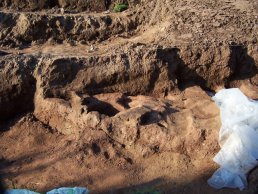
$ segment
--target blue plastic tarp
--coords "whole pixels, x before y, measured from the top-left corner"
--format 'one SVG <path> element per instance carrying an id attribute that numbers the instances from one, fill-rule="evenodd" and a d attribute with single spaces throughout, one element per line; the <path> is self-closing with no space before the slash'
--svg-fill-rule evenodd
<path id="1" fill-rule="evenodd" d="M 87 194 L 90 192 L 85 188 L 76 187 L 74 188 L 67 188 L 63 187 L 65 188 L 60 188 L 52 190 L 46 193 L 49 194 Z"/>
<path id="2" fill-rule="evenodd" d="M 39 193 L 24 189 L 12 189 L 5 191 L 5 193 L 3 194 L 39 194 Z"/>
<path id="3" fill-rule="evenodd" d="M 67 188 L 63 187 L 63 188 L 54 189 L 46 193 L 47 194 L 88 194 L 89 192 L 86 188 L 78 187 L 71 188 Z M 32 191 L 24 189 L 10 189 L 5 192 L 5 194 L 39 194 L 39 193 Z"/>

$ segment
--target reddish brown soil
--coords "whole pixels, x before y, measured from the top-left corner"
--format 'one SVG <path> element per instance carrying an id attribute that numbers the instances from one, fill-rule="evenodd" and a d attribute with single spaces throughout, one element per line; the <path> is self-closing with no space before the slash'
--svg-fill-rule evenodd
<path id="1" fill-rule="evenodd" d="M 220 124 L 219 110 L 210 97 L 221 88 L 239 87 L 249 98 L 258 99 L 257 2 L 250 0 L 222 1 L 194 1 L 190 0 L 178 1 L 155 0 L 145 1 L 129 1 L 130 8 L 123 13 L 103 12 L 107 8 L 104 1 L 74 1 L 74 6 L 68 1 L 33 1 L 5 0 L 0 3 L 0 174 L 7 188 L 26 188 L 42 192 L 58 187 L 84 186 L 90 189 L 91 193 L 147 193 L 154 190 L 170 194 L 193 193 L 218 194 L 237 193 L 254 194 L 258 192 L 258 168 L 254 169 L 248 177 L 249 188 L 241 192 L 235 189 L 216 190 L 207 185 L 207 180 L 218 167 L 212 160 L 220 148 L 217 141 Z M 115 1 L 110 1 L 108 7 L 111 9 Z M 60 7 L 64 7 L 65 13 L 61 13 Z"/>

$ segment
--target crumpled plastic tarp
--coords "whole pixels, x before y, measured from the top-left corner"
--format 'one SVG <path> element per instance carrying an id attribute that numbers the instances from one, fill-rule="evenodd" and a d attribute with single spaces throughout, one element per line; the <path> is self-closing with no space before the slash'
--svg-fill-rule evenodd
<path id="1" fill-rule="evenodd" d="M 12 189 L 5 191 L 4 194 L 39 194 L 39 193 L 24 189 Z"/>
<path id="2" fill-rule="evenodd" d="M 219 142 L 221 149 L 217 155 L 212 159 L 221 166 L 208 181 L 209 185 L 217 189 L 226 187 L 229 188 L 239 188 L 241 191 L 247 187 L 247 179 L 246 177 L 249 171 L 258 165 L 258 102 L 247 98 L 240 90 L 236 88 L 224 89 L 220 91 L 212 98 L 220 108 L 221 123 L 221 127 L 219 135 Z"/>
<path id="3" fill-rule="evenodd" d="M 46 193 L 49 194 L 87 194 L 90 192 L 85 188 L 78 187 L 72 188 L 68 188 L 62 187 L 64 188 L 60 188 L 52 190 Z M 4 193 L 7 194 L 39 194 L 39 193 L 24 189 L 10 189 L 12 190 L 8 190 Z"/>
<path id="4" fill-rule="evenodd" d="M 46 193 L 49 194 L 87 194 L 90 192 L 85 188 L 76 187 L 74 188 L 67 188 L 63 187 L 65 188 L 60 188 L 52 190 Z"/>

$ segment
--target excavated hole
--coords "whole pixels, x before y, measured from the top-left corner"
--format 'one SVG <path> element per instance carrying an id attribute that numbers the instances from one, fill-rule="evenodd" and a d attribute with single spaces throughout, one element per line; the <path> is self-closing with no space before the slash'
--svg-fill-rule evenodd
<path id="1" fill-rule="evenodd" d="M 87 111 L 89 112 L 96 111 L 100 113 L 101 114 L 108 115 L 106 116 L 112 117 L 116 115 L 116 114 L 120 112 L 110 104 L 106 102 L 100 100 L 94 97 L 87 97 L 83 99 L 82 104 L 87 106 Z"/>
<path id="2" fill-rule="evenodd" d="M 92 143 L 91 150 L 92 148 L 93 153 L 97 155 L 100 154 L 101 150 L 101 149 L 97 143 Z"/>
<path id="3" fill-rule="evenodd" d="M 105 151 L 104 153 L 104 157 L 107 159 L 110 159 L 110 157 L 109 153 Z"/>
<path id="4" fill-rule="evenodd" d="M 26 28 L 24 20 L 16 26 L 16 19 L 6 14 L 1 15 L 14 21 L 4 23 L 9 27 L 2 31 L 11 32 L 7 39 L 2 35 L 2 44 L 9 46 L 24 47 L 31 44 L 31 50 L 35 48 L 33 43 L 40 44 L 48 42 L 37 50 L 48 56 L 41 66 L 42 71 L 36 75 L 39 91 L 46 88 L 46 95 L 36 102 L 39 108 L 38 121 L 31 120 L 25 123 L 18 123 L 17 132 L 14 127 L 11 132 L 14 138 L 3 137 L 2 151 L 12 163 L 12 158 L 19 158 L 21 153 L 37 153 L 35 158 L 30 157 L 24 162 L 31 166 L 25 166 L 17 160 L 9 174 L 11 180 L 13 172 L 18 175 L 15 181 L 29 183 L 38 171 L 42 179 L 48 182 L 41 181 L 46 187 L 50 187 L 49 183 L 57 183 L 62 180 L 61 184 L 68 183 L 76 186 L 82 183 L 91 189 L 98 187 L 110 189 L 111 183 L 128 189 L 128 185 L 141 185 L 169 174 L 172 181 L 164 180 L 165 183 L 173 186 L 176 193 L 183 190 L 190 191 L 197 185 L 204 184 L 204 177 L 199 177 L 198 172 L 211 171 L 216 165 L 210 163 L 202 166 L 202 161 L 206 164 L 215 155 L 217 130 L 219 130 L 218 114 L 199 89 L 190 89 L 182 95 L 182 100 L 173 95 L 173 90 L 184 90 L 192 86 L 199 86 L 211 96 L 215 94 L 216 84 L 222 84 L 226 81 L 226 87 L 232 87 L 231 81 L 249 78 L 258 74 L 253 58 L 247 56 L 248 52 L 239 47 L 232 49 L 231 56 L 226 56 L 225 52 L 218 49 L 211 51 L 215 56 L 213 60 L 208 51 L 189 48 L 179 50 L 165 47 L 174 46 L 174 34 L 181 33 L 180 28 L 184 26 L 179 21 L 178 28 L 174 31 L 174 16 L 167 12 L 166 3 L 152 2 L 156 10 L 153 16 L 147 18 L 149 10 L 140 7 L 140 11 L 132 12 L 132 21 L 129 17 L 130 12 L 123 14 L 111 14 L 104 17 L 93 14 L 86 20 L 80 13 L 76 16 L 71 14 L 78 12 L 78 4 L 73 2 L 95 2 L 95 7 L 104 2 L 99 0 L 61 0 L 66 3 L 64 16 L 60 16 L 60 9 L 49 10 L 51 16 L 47 18 L 48 11 L 41 19 L 38 15 L 33 21 L 28 18 L 34 14 L 27 15 L 29 23 L 36 23 Z M 20 62 L 19 71 L 9 80 L 10 69 L 3 78 L 3 85 L 8 82 L 13 84 L 10 94 L 13 106 L 8 105 L 6 110 L 13 109 L 15 114 L 29 103 L 23 98 L 32 86 L 17 88 L 15 78 L 21 75 L 26 64 Z M 57 156 L 57 164 L 53 163 L 50 167 L 57 170 L 57 176 L 52 170 L 44 169 L 43 165 L 53 161 L 54 157 L 50 157 L 50 161 L 43 160 L 44 156 L 52 153 Z M 159 6 L 165 7 L 165 13 L 170 18 L 155 22 L 155 14 L 163 16 L 163 9 L 158 10 Z M 29 140 L 34 136 L 33 131 L 41 131 L 40 127 L 47 128 L 48 134 L 38 133 L 31 144 Z M 12 50 L 0 53 L 0 57 L 18 52 Z M 76 135 L 61 135 L 62 131 L 75 131 Z M 40 165 L 37 172 L 33 172 L 35 166 L 33 162 L 39 160 Z M 66 59 L 55 59 L 53 63 L 50 62 L 52 55 L 59 58 L 65 54 Z M 228 79 L 228 72 L 219 73 L 230 66 L 232 73 Z M 156 50 L 152 44 L 164 44 L 164 39 L 167 43 Z M 189 25 L 185 19 L 187 10 L 181 13 L 185 24 Z M 35 0 L 7 0 L 22 3 Z M 91 44 L 95 47 L 94 51 L 88 53 L 88 48 Z M 105 0 L 107 9 L 114 0 Z M 54 6 L 58 0 L 44 0 L 52 3 L 50 7 Z M 184 181 L 185 177 L 190 177 L 194 184 Z M 18 37 L 11 35 L 18 30 L 22 30 Z M 64 42 L 64 46 L 59 45 L 55 48 L 57 41 Z M 72 166 L 68 175 L 76 175 L 67 177 L 67 167 Z M 34 89 L 29 99 L 33 104 Z M 20 146 L 11 148 L 15 141 Z M 141 25 L 141 20 L 146 21 L 146 26 Z M 146 8 L 153 5 L 146 1 Z M 93 111 L 103 114 L 87 114 Z M 200 66 L 204 66 L 198 72 L 195 70 Z M 180 176 L 180 171 L 185 171 L 184 176 Z M 54 103 L 49 106 L 46 112 L 47 103 Z M 179 47 L 183 46 L 179 37 Z M 73 48 L 68 47 L 63 49 L 69 43 Z M 151 97 L 160 98 L 157 102 Z M 125 172 L 125 178 L 119 172 Z M 190 14 L 190 19 L 197 20 Z M 63 140 L 70 140 L 63 145 Z M 45 138 L 48 143 L 43 146 Z M 136 180 L 133 184 L 129 178 Z M 164 105 L 165 99 L 170 102 Z M 23 57 L 23 54 L 18 54 L 19 58 Z M 202 190 L 207 193 L 206 186 Z M 6 148 L 11 149 L 5 154 Z M 126 184 L 121 183 L 127 178 Z M 121 96 L 121 92 L 131 96 L 125 95 Z M 186 31 L 182 31 L 182 38 Z M 109 38 L 107 42 L 100 42 Z M 40 142 L 39 146 L 33 142 Z M 196 41 L 193 37 L 190 42 Z M 82 182 L 77 179 L 81 176 Z M 39 61 L 38 55 L 34 57 Z M 46 98 L 58 98 L 49 100 Z M 194 159 L 203 158 L 199 161 Z M 72 178 L 76 181 L 71 183 Z M 117 115 L 121 111 L 121 116 Z M 164 32 L 165 36 L 161 37 Z M 105 180 L 110 177 L 109 181 Z"/>
<path id="5" fill-rule="evenodd" d="M 158 123 L 161 119 L 161 114 L 159 112 L 155 111 L 150 111 L 152 112 L 148 112 L 142 115 L 140 119 L 140 124 L 143 125 L 148 125 L 154 123 Z"/>

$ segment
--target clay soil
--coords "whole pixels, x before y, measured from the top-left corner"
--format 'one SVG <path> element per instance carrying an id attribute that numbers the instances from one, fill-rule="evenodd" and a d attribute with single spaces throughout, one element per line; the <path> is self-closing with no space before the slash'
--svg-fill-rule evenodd
<path id="1" fill-rule="evenodd" d="M 118 14 L 112 11 L 115 1 L 80 0 L 38 1 L 2 0 L 0 4 L 0 175 L 5 188 L 24 188 L 40 192 L 45 192 L 58 187 L 87 187 L 91 193 L 126 194 L 145 194 L 150 193 L 187 194 L 191 193 L 220 194 L 253 194 L 258 193 L 258 168 L 253 169 L 248 176 L 248 188 L 243 191 L 232 189 L 215 190 L 206 183 L 209 178 L 218 167 L 212 159 L 219 150 L 218 137 L 220 126 L 220 111 L 211 98 L 219 89 L 237 87 L 251 99 L 258 100 L 258 65 L 257 24 L 258 6 L 256 1 L 252 0 L 213 1 L 209 0 L 185 0 L 181 1 L 151 0 L 128 1 L 129 9 Z"/>

